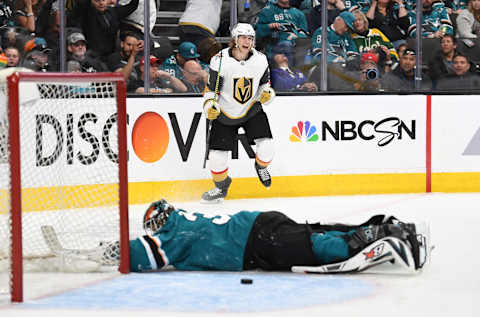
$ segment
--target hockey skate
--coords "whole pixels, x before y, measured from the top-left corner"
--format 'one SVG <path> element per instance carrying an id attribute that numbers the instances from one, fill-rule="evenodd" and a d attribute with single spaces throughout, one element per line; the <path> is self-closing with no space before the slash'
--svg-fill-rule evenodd
<path id="1" fill-rule="evenodd" d="M 167 221 L 168 217 L 175 208 L 164 199 L 159 200 L 161 201 L 153 202 L 146 211 L 143 218 L 143 227 L 147 234 L 152 235 L 162 227 Z"/>
<path id="2" fill-rule="evenodd" d="M 255 160 L 255 169 L 259 178 L 259 179 L 264 186 L 268 188 L 271 186 L 271 177 L 268 171 L 267 167 L 264 167 L 260 166 Z"/>
<path id="3" fill-rule="evenodd" d="M 220 182 L 215 182 L 214 180 L 215 187 L 207 192 L 203 193 L 202 198 L 200 202 L 205 204 L 209 204 L 218 203 L 222 202 L 227 195 L 232 180 L 229 176 L 226 179 Z"/>

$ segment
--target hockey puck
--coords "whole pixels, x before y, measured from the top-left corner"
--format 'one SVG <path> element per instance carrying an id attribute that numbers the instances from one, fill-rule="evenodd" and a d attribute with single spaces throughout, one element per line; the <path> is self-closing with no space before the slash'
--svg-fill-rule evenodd
<path id="1" fill-rule="evenodd" d="M 251 284 L 253 283 L 253 279 L 252 279 L 245 278 L 241 279 L 241 284 Z"/>

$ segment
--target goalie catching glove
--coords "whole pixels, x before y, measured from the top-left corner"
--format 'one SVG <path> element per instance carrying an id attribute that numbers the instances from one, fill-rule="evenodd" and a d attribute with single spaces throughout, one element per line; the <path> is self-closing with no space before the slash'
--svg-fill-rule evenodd
<path id="1" fill-rule="evenodd" d="M 263 86 L 260 96 L 259 100 L 262 105 L 267 105 L 271 103 L 276 95 L 274 89 L 272 88 L 267 84 Z"/>
<path id="2" fill-rule="evenodd" d="M 214 120 L 219 116 L 220 112 L 218 107 L 218 103 L 215 99 L 211 98 L 212 99 L 207 99 L 204 103 L 203 107 L 205 115 L 208 119 L 209 120 Z"/>

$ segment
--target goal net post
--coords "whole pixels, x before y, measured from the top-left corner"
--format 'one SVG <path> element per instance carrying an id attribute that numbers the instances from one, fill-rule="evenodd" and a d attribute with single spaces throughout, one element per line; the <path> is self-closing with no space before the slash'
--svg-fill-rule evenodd
<path id="1" fill-rule="evenodd" d="M 66 268 L 69 264 L 62 259 L 58 263 L 58 255 L 53 252 L 42 235 L 42 226 L 52 228 L 62 246 L 70 250 L 91 250 L 111 241 L 120 241 L 120 265 L 108 269 L 117 269 L 122 273 L 129 273 L 129 243 L 128 200 L 126 87 L 122 73 L 51 73 L 31 72 L 15 69 L 0 74 L 0 240 L 0 274 L 7 276 L 10 301 L 23 302 L 24 282 L 24 273 L 32 271 L 36 272 L 53 271 L 84 272 L 90 269 L 77 264 Z"/>

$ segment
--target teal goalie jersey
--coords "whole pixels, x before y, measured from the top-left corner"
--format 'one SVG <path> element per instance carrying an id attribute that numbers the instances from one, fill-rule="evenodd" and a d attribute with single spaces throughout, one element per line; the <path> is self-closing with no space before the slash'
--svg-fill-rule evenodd
<path id="1" fill-rule="evenodd" d="M 185 270 L 216 270 L 239 271 L 243 269 L 243 259 L 245 247 L 254 222 L 260 212 L 240 212 L 233 215 L 213 215 L 197 212 L 188 212 L 180 209 L 173 212 L 164 226 L 152 236 L 144 236 L 130 241 L 131 255 L 131 271 L 135 272 L 161 269 L 172 264 L 176 269 Z"/>

